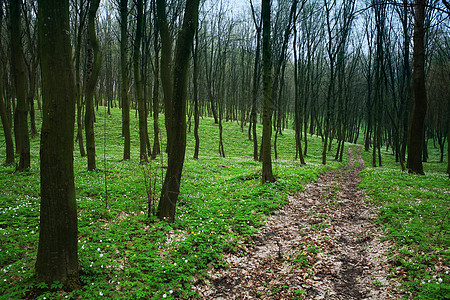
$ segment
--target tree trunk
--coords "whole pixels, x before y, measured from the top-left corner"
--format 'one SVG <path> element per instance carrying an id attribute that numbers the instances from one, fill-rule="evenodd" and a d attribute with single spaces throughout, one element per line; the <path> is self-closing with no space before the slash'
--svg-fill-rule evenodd
<path id="1" fill-rule="evenodd" d="M 6 159 L 5 163 L 8 164 L 14 163 L 14 145 L 12 137 L 10 122 L 10 117 L 7 111 L 5 103 L 3 98 L 4 94 L 4 77 L 3 68 L 0 68 L 0 115 L 3 127 L 4 134 L 5 138 L 6 150 Z M 0 27 L 3 23 L 3 13 L 4 12 L 0 11 Z M 0 39 L 0 49 L 2 49 L 1 41 Z M 3 55 L 3 51 L 0 50 L 1 52 Z"/>
<path id="2" fill-rule="evenodd" d="M 128 90 L 129 84 L 128 79 L 127 42 L 128 30 L 127 32 L 128 19 L 127 21 L 128 9 L 128 0 L 120 0 L 120 48 L 121 70 L 121 76 L 122 82 L 121 89 L 122 111 L 122 134 L 124 138 L 124 149 L 123 160 L 130 160 L 130 106 L 128 95 Z"/>
<path id="3" fill-rule="evenodd" d="M 268 182 L 274 182 L 275 178 L 272 171 L 271 150 L 272 120 L 272 97 L 271 54 L 270 33 L 271 29 L 270 20 L 270 0 L 262 0 L 262 44 L 263 66 L 263 94 L 264 98 L 263 117 L 262 155 L 262 183 Z"/>
<path id="4" fill-rule="evenodd" d="M 80 17 L 78 26 L 77 33 L 75 48 L 75 70 L 76 92 L 76 106 L 77 114 L 76 112 L 77 128 L 77 135 L 76 139 L 78 143 L 81 158 L 86 156 L 83 140 L 83 119 L 82 121 L 84 103 L 83 99 L 83 95 L 81 87 L 81 76 L 80 72 L 81 64 L 80 66 L 81 54 L 81 47 L 83 35 L 83 29 L 85 25 L 86 16 L 87 16 L 85 9 L 84 2 L 81 2 L 79 8 L 79 13 Z"/>
<path id="5" fill-rule="evenodd" d="M 170 70 L 170 65 L 161 64 L 169 73 L 164 74 L 169 75 L 173 70 L 173 78 L 168 82 L 163 80 L 163 85 L 167 85 L 165 91 L 174 92 L 167 95 L 165 93 L 165 100 L 170 99 L 171 102 L 165 104 L 170 106 L 171 116 L 168 123 L 171 129 L 167 130 L 169 144 L 168 151 L 168 165 L 166 174 L 157 211 L 158 218 L 162 220 L 165 219 L 171 222 L 175 220 L 176 205 L 180 189 L 181 177 L 185 154 L 186 142 L 186 101 L 189 60 L 194 34 L 197 28 L 199 0 L 187 0 L 182 27 L 178 35 L 175 54 L 174 69 Z M 163 38 L 163 32 L 169 33 L 167 25 L 166 6 L 166 0 L 156 0 L 157 6 L 158 19 L 161 30 L 162 45 L 163 49 L 168 47 L 166 38 Z M 173 83 L 173 87 L 167 87 L 169 83 Z M 167 80 L 171 77 L 161 77 Z"/>
<path id="6" fill-rule="evenodd" d="M 17 100 L 17 105 L 15 113 L 15 118 L 16 148 L 20 155 L 20 160 L 17 169 L 19 171 L 24 171 L 30 168 L 30 145 L 28 129 L 27 114 L 26 91 L 27 93 L 27 78 L 26 80 L 21 33 L 21 19 L 20 15 L 22 1 L 10 1 L 10 18 L 11 26 L 10 30 L 11 36 L 11 64 Z"/>
<path id="7" fill-rule="evenodd" d="M 40 229 L 36 268 L 38 280 L 50 284 L 56 281 L 63 283 L 65 288 L 69 290 L 80 288 L 79 274 L 77 230 L 77 214 L 74 179 L 73 162 L 75 109 L 76 95 L 72 62 L 69 32 L 69 1 L 38 0 L 39 7 L 38 16 L 42 80 L 43 108 L 43 117 L 40 154 L 41 165 L 40 169 L 41 181 Z"/>
<path id="8" fill-rule="evenodd" d="M 193 159 L 198 159 L 199 151 L 199 147 L 200 141 L 198 132 L 199 126 L 199 115 L 198 92 L 198 78 L 199 74 L 198 69 L 198 30 L 196 30 L 195 35 L 195 42 L 193 50 L 193 89 L 194 111 L 194 128 L 195 146 Z"/>
<path id="9" fill-rule="evenodd" d="M 261 41 L 261 36 L 262 18 L 257 23 L 255 12 L 251 1 L 252 15 L 256 30 L 256 50 L 254 64 L 253 76 L 252 97 L 251 116 L 250 121 L 252 129 L 253 149 L 253 157 L 255 161 L 259 161 L 258 149 L 257 132 L 256 123 L 257 125 L 257 99 L 259 87 L 260 73 L 260 63 Z"/>
<path id="10" fill-rule="evenodd" d="M 5 104 L 3 100 L 3 82 L 2 73 L 1 75 L 2 70 L 0 68 L 0 115 L 3 127 L 4 134 L 5 138 L 6 150 L 6 159 L 5 163 L 8 164 L 14 163 L 14 146 L 11 132 L 11 128 L 9 123 L 8 116 L 6 110 Z"/>
<path id="11" fill-rule="evenodd" d="M 414 8 L 414 39 L 413 62 L 413 83 L 414 105 L 413 113 L 409 135 L 407 167 L 410 173 L 420 174 L 424 174 L 422 162 L 422 155 L 423 135 L 424 123 L 427 107 L 427 102 L 425 82 L 425 52 L 424 31 L 425 9 L 425 0 L 416 0 Z"/>
<path id="12" fill-rule="evenodd" d="M 450 117 L 446 118 L 448 119 L 447 138 L 447 172 L 450 178 Z M 450 112 L 450 108 L 448 105 L 448 109 Z"/>
<path id="13" fill-rule="evenodd" d="M 143 88 L 140 71 L 139 65 L 140 59 L 140 49 L 142 36 L 143 20 L 143 0 L 137 0 L 136 3 L 137 14 L 136 25 L 136 32 L 134 44 L 133 62 L 134 74 L 135 87 L 136 93 L 136 98 L 138 105 L 139 126 L 140 154 L 140 163 L 144 163 L 148 161 L 147 150 L 146 118 L 145 101 L 143 93 Z"/>
<path id="14" fill-rule="evenodd" d="M 96 161 L 94 127 L 95 118 L 94 113 L 94 93 L 98 78 L 101 66 L 101 55 L 95 29 L 95 19 L 97 10 L 99 6 L 100 0 L 91 0 L 88 13 L 88 25 L 89 45 L 87 63 L 87 68 L 86 99 L 85 125 L 86 137 L 86 145 L 88 161 L 88 171 L 96 170 Z"/>
<path id="15" fill-rule="evenodd" d="M 160 46 L 158 36 L 158 24 L 155 20 L 154 44 L 155 58 L 155 72 L 154 76 L 153 99 L 153 116 L 154 140 L 152 154 L 152 159 L 155 159 L 157 155 L 161 153 L 161 148 L 159 138 L 159 134 L 160 130 L 159 125 L 159 92 L 160 82 L 159 78 L 160 72 L 160 66 L 159 61 L 160 57 Z M 153 0 L 153 7 L 155 10 L 156 6 L 155 0 Z M 156 11 L 154 11 L 155 19 L 156 17 Z"/>
<path id="16" fill-rule="evenodd" d="M 303 166 L 305 163 L 302 149 L 301 140 L 302 122 L 301 117 L 302 113 L 301 110 L 301 106 L 298 88 L 299 84 L 298 75 L 298 71 L 297 38 L 297 31 L 295 23 L 294 25 L 294 39 L 293 43 L 294 63 L 294 86 L 295 84 L 294 91 L 294 105 L 295 109 L 294 114 L 294 122 L 296 145 L 296 158 L 298 157 L 300 160 L 300 162 Z M 306 131 L 304 134 L 306 135 Z"/>

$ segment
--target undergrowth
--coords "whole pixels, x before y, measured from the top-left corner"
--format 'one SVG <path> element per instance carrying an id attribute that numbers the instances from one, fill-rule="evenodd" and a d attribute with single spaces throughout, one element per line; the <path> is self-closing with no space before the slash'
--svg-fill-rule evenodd
<path id="1" fill-rule="evenodd" d="M 394 162 L 394 157 L 389 153 L 383 150 L 382 167 L 371 167 L 371 157 L 369 153 L 362 151 L 366 164 L 366 169 L 361 172 L 362 181 L 360 187 L 366 190 L 375 204 L 380 206 L 379 223 L 386 227 L 387 237 L 395 241 L 395 248 L 388 254 L 390 262 L 396 267 L 392 271 L 392 276 L 400 278 L 408 294 L 415 299 L 448 299 L 450 292 L 450 276 L 449 272 L 450 256 L 450 180 L 445 172 L 446 162 L 440 164 L 437 160 L 440 155 L 430 142 L 429 148 L 430 156 L 429 162 L 424 163 L 425 176 L 409 174 L 400 170 L 399 164 Z"/>
<path id="2" fill-rule="evenodd" d="M 187 152 L 176 219 L 175 223 L 158 222 L 152 217 L 147 217 L 149 190 L 148 178 L 153 182 L 152 195 L 159 196 L 167 159 L 164 153 L 146 166 L 139 165 L 138 123 L 136 118 L 131 118 L 131 161 L 122 161 L 123 141 L 121 134 L 121 113 L 119 109 L 112 109 L 112 115 L 107 116 L 105 127 L 103 109 L 97 112 L 96 137 L 98 171 L 87 172 L 86 158 L 81 158 L 76 144 L 74 156 L 75 180 L 78 211 L 79 243 L 82 289 L 71 292 L 61 291 L 61 284 L 56 282 L 49 286 L 36 282 L 34 270 L 39 234 L 39 136 L 31 141 L 31 169 L 24 173 L 14 173 L 14 166 L 0 166 L 0 299 L 34 298 L 43 299 L 67 298 L 92 299 L 107 297 L 134 299 L 170 299 L 195 297 L 192 286 L 204 280 L 208 267 L 225 267 L 222 254 L 236 251 L 237 244 L 257 232 L 265 219 L 285 202 L 288 194 L 300 192 L 305 183 L 315 180 L 327 169 L 342 167 L 342 163 L 333 162 L 331 153 L 327 167 L 321 166 L 321 138 L 309 137 L 309 150 L 306 167 L 295 160 L 295 139 L 292 129 L 286 129 L 278 139 L 279 160 L 273 160 L 274 171 L 277 181 L 271 184 L 260 185 L 261 164 L 252 160 L 252 144 L 247 135 L 247 126 L 242 132 L 237 122 L 224 122 L 224 147 L 227 158 L 220 158 L 218 152 L 218 126 L 209 118 L 201 119 L 199 135 L 201 139 L 199 160 L 192 159 L 194 146 L 193 132 L 188 133 Z M 6 150 L 2 147 L 0 151 L 0 160 L 4 160 Z M 4 143 L 3 129 L 0 131 L 0 144 Z M 37 115 L 38 129 L 41 120 L 39 111 Z M 165 146 L 164 134 L 162 140 L 162 151 Z M 161 123 L 163 133 L 164 118 Z"/>

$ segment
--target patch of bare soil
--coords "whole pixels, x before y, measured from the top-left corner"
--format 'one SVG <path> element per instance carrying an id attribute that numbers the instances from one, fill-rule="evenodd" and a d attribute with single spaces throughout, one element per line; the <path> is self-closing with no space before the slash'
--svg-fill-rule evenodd
<path id="1" fill-rule="evenodd" d="M 365 166 L 360 154 L 360 148 L 352 147 L 348 151 L 349 164 L 341 170 L 333 171 L 323 174 L 317 182 L 308 184 L 303 192 L 294 197 L 290 197 L 286 205 L 270 218 L 259 234 L 253 237 L 253 241 L 240 245 L 240 253 L 225 257 L 231 268 L 211 271 L 209 279 L 193 288 L 205 299 L 396 299 L 400 297 L 397 290 L 399 283 L 388 277 L 389 266 L 386 262 L 385 254 L 391 246 L 389 242 L 379 239 L 384 233 L 373 223 L 377 214 L 376 209 L 367 203 L 364 193 L 356 188 L 360 181 L 359 173 Z"/>

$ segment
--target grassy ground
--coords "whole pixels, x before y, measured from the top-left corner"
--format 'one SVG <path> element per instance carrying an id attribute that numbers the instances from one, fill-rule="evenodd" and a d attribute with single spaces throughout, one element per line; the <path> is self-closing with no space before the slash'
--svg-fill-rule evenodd
<path id="1" fill-rule="evenodd" d="M 389 259 L 396 267 L 391 275 L 401 278 L 409 295 L 415 299 L 448 299 L 450 295 L 450 276 L 449 272 L 450 256 L 450 179 L 445 172 L 447 163 L 438 163 L 439 153 L 430 142 L 429 148 L 430 154 L 429 162 L 424 164 L 425 176 L 408 174 L 400 171 L 399 163 L 395 163 L 394 158 L 390 153 L 383 151 L 383 167 L 371 168 L 371 153 L 363 153 L 367 168 L 361 173 L 362 181 L 360 187 L 366 190 L 375 204 L 381 206 L 379 221 L 386 228 L 387 237 L 395 241 L 395 248 L 389 255 Z"/>
<path id="2" fill-rule="evenodd" d="M 137 119 L 132 118 L 132 160 L 122 162 L 123 140 L 121 136 L 121 117 L 119 109 L 112 109 L 112 115 L 105 119 L 102 107 L 97 115 L 96 134 L 97 164 L 99 171 L 88 173 L 86 159 L 80 157 L 77 146 L 74 159 L 78 209 L 79 239 L 79 256 L 82 272 L 83 289 L 69 293 L 59 290 L 62 284 L 55 282 L 49 287 L 35 282 L 34 270 L 39 230 L 39 136 L 31 141 L 31 171 L 24 173 L 14 173 L 14 166 L 0 166 L 0 299 L 17 299 L 39 288 L 46 291 L 37 298 L 65 298 L 95 299 L 105 296 L 120 298 L 170 299 L 191 297 L 191 285 L 201 279 L 211 266 L 222 266 L 222 253 L 237 251 L 236 244 L 258 230 L 265 218 L 284 203 L 288 194 L 300 191 L 305 183 L 315 179 L 327 169 L 342 167 L 344 163 L 334 162 L 330 153 L 329 164 L 326 168 L 320 164 L 321 138 L 309 138 L 309 153 L 306 166 L 301 166 L 295 159 L 295 143 L 293 131 L 288 128 L 279 139 L 279 158 L 273 162 L 277 183 L 260 185 L 261 164 L 252 160 L 252 143 L 248 140 L 246 128 L 241 132 L 238 123 L 224 122 L 224 145 L 227 158 L 220 158 L 218 154 L 218 127 L 208 118 L 201 119 L 200 130 L 201 143 L 199 160 L 192 160 L 194 144 L 193 133 L 189 133 L 185 165 L 183 173 L 180 200 L 175 224 L 153 222 L 147 216 L 149 194 L 159 195 L 167 158 L 164 154 L 146 166 L 138 165 L 139 148 Z M 0 160 L 4 161 L 5 152 L 3 145 L 0 150 Z M 4 144 L 3 130 L 0 131 L 0 146 Z M 40 128 L 40 118 L 38 113 L 38 128 Z"/>

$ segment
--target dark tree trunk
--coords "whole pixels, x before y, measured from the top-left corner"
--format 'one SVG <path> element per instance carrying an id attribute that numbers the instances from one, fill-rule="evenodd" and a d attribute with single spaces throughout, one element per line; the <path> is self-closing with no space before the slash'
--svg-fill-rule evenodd
<path id="1" fill-rule="evenodd" d="M 447 123 L 448 121 L 447 136 L 447 172 L 450 178 L 450 117 L 448 117 Z M 447 109 L 450 110 L 450 108 Z"/>
<path id="2" fill-rule="evenodd" d="M 4 77 L 3 68 L 0 68 L 0 115 L 3 127 L 4 134 L 5 138 L 6 150 L 6 158 L 5 163 L 8 164 L 14 163 L 14 145 L 12 137 L 10 121 L 10 117 L 7 111 L 5 103 L 3 98 L 4 94 L 4 87 L 3 85 L 4 81 Z M 0 27 L 3 23 L 3 11 L 4 10 L 0 9 Z M 0 49 L 2 49 L 1 41 L 0 39 Z M 0 50 L 0 51 L 3 55 L 3 51 Z"/>
<path id="3" fill-rule="evenodd" d="M 194 38 L 195 38 L 195 42 L 193 47 L 193 89 L 194 111 L 194 128 L 195 146 L 193 159 L 198 159 L 199 151 L 199 147 L 200 141 L 198 132 L 199 126 L 199 114 L 198 91 L 198 78 L 199 74 L 198 69 L 198 30 L 196 30 Z"/>
<path id="4" fill-rule="evenodd" d="M 14 146 L 12 137 L 10 124 L 6 110 L 5 104 L 3 100 L 3 85 L 2 87 L 3 81 L 2 74 L 0 74 L 0 113 L 1 120 L 2 122 L 5 139 L 6 149 L 6 159 L 5 163 L 8 164 L 14 163 Z M 0 73 L 3 71 L 0 68 Z"/>
<path id="5" fill-rule="evenodd" d="M 41 135 L 40 165 L 41 185 L 40 226 L 39 242 L 36 265 L 37 280 L 50 284 L 56 281 L 63 283 L 65 288 L 69 290 L 80 288 L 79 274 L 77 230 L 77 214 L 74 179 L 73 162 L 75 109 L 76 95 L 72 62 L 69 29 L 69 1 L 39 0 L 38 22 L 39 28 L 43 104 L 43 119 Z"/>
<path id="6" fill-rule="evenodd" d="M 88 25 L 89 45 L 87 63 L 87 67 L 86 98 L 85 126 L 86 136 L 86 146 L 88 162 L 88 171 L 96 170 L 96 156 L 95 147 L 94 124 L 95 120 L 94 105 L 94 92 L 96 87 L 101 66 L 101 55 L 95 29 L 95 19 L 100 0 L 91 0 L 88 13 Z"/>
<path id="7" fill-rule="evenodd" d="M 20 155 L 20 160 L 17 169 L 19 171 L 24 171 L 30 168 L 30 145 L 28 129 L 27 114 L 26 91 L 27 93 L 27 81 L 25 73 L 25 68 L 21 35 L 21 20 L 20 13 L 22 1 L 10 1 L 10 18 L 11 26 L 10 30 L 11 38 L 11 64 L 17 100 L 17 105 L 15 113 L 15 121 L 16 147 L 17 151 Z"/>
<path id="8" fill-rule="evenodd" d="M 130 105 L 128 95 L 129 80 L 128 79 L 128 67 L 127 50 L 128 38 L 127 40 L 128 33 L 127 29 L 128 21 L 127 14 L 128 16 L 128 0 L 120 0 L 120 44 L 121 76 L 122 82 L 121 89 L 122 111 L 122 134 L 124 138 L 124 149 L 123 160 L 130 160 L 130 145 L 131 141 L 130 136 Z"/>
<path id="9" fill-rule="evenodd" d="M 173 78 L 168 82 L 163 80 L 163 85 L 166 85 L 165 91 L 170 93 L 165 95 L 165 99 L 171 101 L 166 104 L 170 104 L 171 117 L 168 123 L 170 127 L 167 131 L 169 144 L 168 151 L 168 165 L 166 174 L 157 211 L 157 215 L 159 219 L 173 222 L 175 218 L 176 206 L 180 189 L 181 176 L 184 162 L 186 143 L 186 103 L 189 60 L 194 34 L 197 28 L 199 0 L 187 0 L 182 27 L 177 38 L 173 71 Z M 165 0 L 156 0 L 157 6 L 158 19 L 161 31 L 162 45 L 163 49 L 169 45 L 164 45 L 167 41 L 167 35 L 163 39 L 164 33 L 169 33 L 167 25 L 166 6 Z M 166 68 L 170 68 L 170 65 L 160 64 Z M 168 76 L 171 70 L 165 70 Z M 174 86 L 166 86 L 172 82 Z"/>
<path id="10" fill-rule="evenodd" d="M 299 84 L 298 76 L 297 41 L 297 31 L 295 23 L 294 25 L 294 40 L 293 44 L 294 62 L 294 86 L 295 84 L 294 93 L 295 93 L 294 98 L 295 103 L 294 122 L 295 133 L 296 145 L 296 158 L 298 157 L 300 160 L 300 162 L 303 166 L 305 163 L 302 149 L 301 140 L 302 122 L 301 117 L 302 113 L 301 110 L 301 106 L 298 88 Z M 306 131 L 305 134 L 306 137 Z"/>
<path id="11" fill-rule="evenodd" d="M 257 132 L 256 128 L 257 120 L 257 97 L 259 88 L 260 72 L 260 63 L 261 41 L 261 37 L 262 17 L 258 22 L 256 19 L 256 15 L 251 1 L 251 4 L 253 20 L 255 25 L 256 31 L 256 49 L 254 65 L 253 76 L 252 99 L 251 113 L 251 117 L 250 121 L 252 130 L 253 148 L 253 157 L 255 161 L 259 161 L 258 149 Z"/>
<path id="12" fill-rule="evenodd" d="M 410 173 L 424 174 L 422 160 L 423 130 L 427 107 L 427 102 L 425 82 L 425 50 L 424 31 L 425 9 L 425 0 L 416 0 L 414 8 L 414 39 L 413 62 L 413 83 L 414 105 L 413 113 L 409 135 L 408 150 L 407 167 Z"/>
<path id="13" fill-rule="evenodd" d="M 155 20 L 154 44 L 155 58 L 154 80 L 153 93 L 153 120 L 154 136 L 154 140 L 152 154 L 152 159 L 155 159 L 157 155 L 161 153 L 161 148 L 159 138 L 159 134 L 160 130 L 159 125 L 159 92 L 160 82 L 159 78 L 160 72 L 160 66 L 159 61 L 160 57 L 160 46 L 158 36 L 158 24 Z M 156 19 L 156 5 L 155 0 L 152 1 L 154 13 Z"/>
<path id="14" fill-rule="evenodd" d="M 137 0 L 136 3 L 137 13 L 136 28 L 136 32 L 134 44 L 133 63 L 136 94 L 137 101 L 138 105 L 139 127 L 140 147 L 140 163 L 144 163 L 148 161 L 147 150 L 147 137 L 146 118 L 147 118 L 145 105 L 145 101 L 143 93 L 143 88 L 140 71 L 139 65 L 140 59 L 140 49 L 142 36 L 143 24 L 143 0 Z"/>
<path id="15" fill-rule="evenodd" d="M 262 183 L 268 182 L 274 182 L 275 178 L 272 171 L 271 150 L 272 120 L 272 97 L 271 54 L 270 33 L 271 29 L 270 20 L 270 0 L 262 0 L 262 45 L 263 67 L 263 94 L 264 98 L 263 117 L 262 155 Z"/>
<path id="16" fill-rule="evenodd" d="M 80 59 L 81 61 L 81 47 L 83 35 L 83 27 L 84 29 L 87 14 L 84 6 L 85 1 L 81 1 L 79 8 L 79 15 L 80 15 L 78 28 L 77 29 L 77 34 L 75 48 L 75 70 L 76 92 L 76 106 L 77 114 L 76 112 L 77 128 L 77 135 L 76 139 L 78 143 L 81 158 L 86 156 L 83 140 L 83 122 L 82 120 L 84 103 L 83 99 L 83 95 L 81 85 L 81 74 L 80 70 L 81 66 Z"/>

